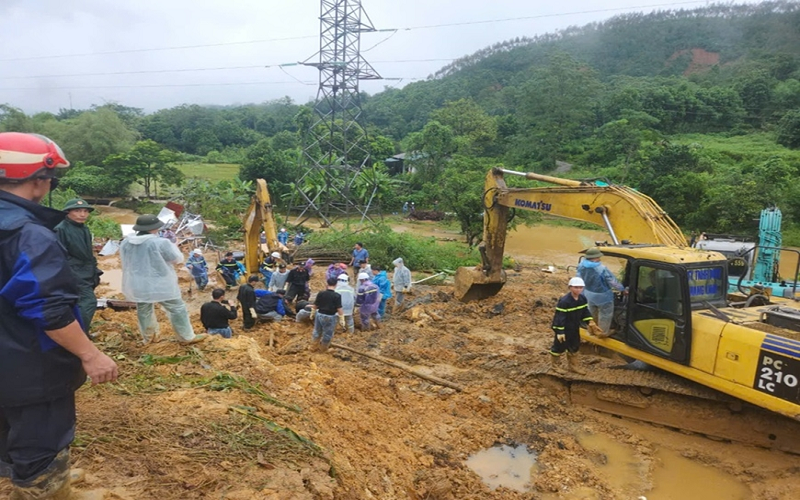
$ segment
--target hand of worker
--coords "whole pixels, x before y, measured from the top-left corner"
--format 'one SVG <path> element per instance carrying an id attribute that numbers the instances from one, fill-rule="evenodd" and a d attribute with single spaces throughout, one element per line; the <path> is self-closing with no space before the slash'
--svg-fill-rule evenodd
<path id="1" fill-rule="evenodd" d="M 115 362 L 99 350 L 95 350 L 90 353 L 81 359 L 83 368 L 93 385 L 116 381 L 118 374 L 118 368 Z"/>
<path id="2" fill-rule="evenodd" d="M 556 335 L 558 342 L 565 342 L 566 338 L 565 334 L 564 333 L 560 333 Z"/>
<path id="3" fill-rule="evenodd" d="M 257 317 L 257 313 L 254 308 L 249 308 L 250 315 L 254 318 Z"/>
<path id="4" fill-rule="evenodd" d="M 316 313 L 316 309 L 312 309 L 310 313 L 310 319 L 313 321 L 315 318 Z"/>
<path id="5" fill-rule="evenodd" d="M 339 315 L 339 319 L 338 321 L 340 326 L 344 329 L 346 328 L 345 316 L 343 315 Z"/>
<path id="6" fill-rule="evenodd" d="M 601 328 L 592 320 L 588 322 L 588 331 L 591 335 L 596 336 L 601 336 L 603 332 Z"/>

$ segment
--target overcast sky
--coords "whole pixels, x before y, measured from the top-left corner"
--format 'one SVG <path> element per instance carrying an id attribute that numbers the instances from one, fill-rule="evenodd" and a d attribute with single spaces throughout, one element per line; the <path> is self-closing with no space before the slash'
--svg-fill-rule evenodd
<path id="1" fill-rule="evenodd" d="M 263 67 L 303 61 L 315 55 L 319 47 L 319 0 L 0 0 L 0 103 L 8 103 L 29 113 L 70 108 L 80 109 L 110 101 L 151 111 L 187 103 L 227 105 L 260 102 L 287 96 L 302 104 L 315 97 L 319 72 L 314 67 Z M 363 55 L 387 81 L 362 82 L 361 89 L 374 94 L 387 86 L 400 86 L 426 77 L 451 60 L 472 53 L 488 45 L 519 36 L 531 36 L 604 19 L 625 12 L 699 7 L 708 2 L 660 2 L 656 0 L 563 0 L 556 2 L 517 0 L 361 0 L 376 30 L 400 29 L 395 33 L 388 31 L 361 35 Z M 527 19 L 456 26 L 418 28 L 424 26 L 519 18 Z M 135 74 L 108 74 L 139 71 Z"/>

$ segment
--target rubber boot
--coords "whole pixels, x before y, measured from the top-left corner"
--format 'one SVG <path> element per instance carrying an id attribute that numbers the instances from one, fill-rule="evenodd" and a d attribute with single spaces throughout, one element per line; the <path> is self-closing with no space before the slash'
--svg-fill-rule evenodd
<path id="1" fill-rule="evenodd" d="M 80 482 L 83 478 L 82 470 L 74 469 L 77 477 L 73 477 L 73 471 L 69 469 L 70 456 L 68 448 L 61 451 L 46 470 L 31 480 L 17 483 L 11 493 L 10 500 L 102 500 L 106 498 L 108 491 L 104 489 L 89 491 L 74 491 L 71 486 L 72 482 Z"/>
<path id="2" fill-rule="evenodd" d="M 320 343 L 319 346 L 319 352 L 324 353 L 326 353 L 328 350 L 330 346 L 330 345 L 329 341 L 328 343 Z"/>
<path id="3" fill-rule="evenodd" d="M 577 354 L 568 353 L 567 355 L 569 371 L 581 375 L 585 375 L 586 371 L 582 369 L 578 363 Z"/>
<path id="4" fill-rule="evenodd" d="M 551 369 L 557 372 L 561 372 L 562 371 L 560 360 L 561 356 L 552 354 L 551 353 L 550 360 Z"/>
<path id="5" fill-rule="evenodd" d="M 310 345 L 309 346 L 309 351 L 314 352 L 318 352 L 320 348 L 321 337 L 316 339 L 312 339 L 312 341 Z"/>

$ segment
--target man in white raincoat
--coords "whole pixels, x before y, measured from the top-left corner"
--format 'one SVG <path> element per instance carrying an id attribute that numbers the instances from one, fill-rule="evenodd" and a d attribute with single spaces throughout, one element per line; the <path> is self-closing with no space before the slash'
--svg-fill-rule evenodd
<path id="1" fill-rule="evenodd" d="M 346 324 L 346 331 L 349 333 L 354 333 L 354 320 L 353 316 L 356 297 L 355 290 L 352 286 L 349 285 L 349 277 L 346 272 L 341 274 L 337 278 L 337 284 L 334 290 L 341 295 L 342 309 L 343 310 Z"/>
<path id="2" fill-rule="evenodd" d="M 187 344 L 198 342 L 206 338 L 206 334 L 195 335 L 189 317 L 186 305 L 182 299 L 176 272 L 173 266 L 183 262 L 183 255 L 176 245 L 164 238 L 160 238 L 157 233 L 164 224 L 154 215 L 147 214 L 138 217 L 133 229 L 138 233 L 127 237 L 121 242 L 120 249 L 123 275 L 122 282 L 122 290 L 128 299 L 137 303 L 137 313 L 140 331 L 146 342 L 152 340 L 158 335 L 159 327 L 155 314 L 154 305 L 159 302 L 166 310 L 179 342 Z"/>

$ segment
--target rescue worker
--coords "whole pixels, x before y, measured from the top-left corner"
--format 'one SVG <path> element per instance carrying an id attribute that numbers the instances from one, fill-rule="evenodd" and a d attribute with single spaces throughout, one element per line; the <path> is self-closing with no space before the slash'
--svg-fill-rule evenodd
<path id="1" fill-rule="evenodd" d="M 270 292 L 274 292 L 278 290 L 285 290 L 286 285 L 289 274 L 285 263 L 281 262 L 278 266 L 278 270 L 273 273 L 268 284 L 268 289 Z"/>
<path id="2" fill-rule="evenodd" d="M 254 326 L 257 318 L 257 314 L 255 310 L 256 299 L 255 290 L 256 284 L 260 281 L 258 275 L 250 275 L 246 284 L 240 286 L 238 291 L 237 298 L 242 307 L 243 323 L 243 327 L 246 331 Z"/>
<path id="3" fill-rule="evenodd" d="M 559 359 L 562 354 L 567 353 L 569 370 L 579 374 L 586 374 L 579 366 L 576 358 L 580 345 L 580 327 L 582 323 L 594 324 L 593 319 L 590 314 L 586 297 L 582 294 L 585 286 L 584 280 L 579 277 L 572 277 L 568 284 L 569 292 L 560 298 L 557 304 L 552 326 L 554 333 L 554 341 L 550 351 L 552 368 L 559 370 Z"/>
<path id="4" fill-rule="evenodd" d="M 278 240 L 281 245 L 286 246 L 288 242 L 289 236 L 289 235 L 285 228 L 281 227 L 277 237 Z"/>
<path id="5" fill-rule="evenodd" d="M 236 319 L 237 315 L 237 305 L 225 299 L 225 289 L 217 288 L 212 291 L 212 301 L 205 303 L 201 306 L 200 315 L 201 322 L 209 335 L 219 335 L 227 339 L 232 338 L 232 330 L 229 324 L 229 320 Z"/>
<path id="6" fill-rule="evenodd" d="M 186 266 L 190 271 L 200 292 L 204 290 L 208 283 L 208 269 L 206 259 L 202 256 L 202 252 L 199 248 L 193 250 L 186 263 Z"/>
<path id="7" fill-rule="evenodd" d="M 122 266 L 122 290 L 128 300 L 136 302 L 138 319 L 140 332 L 145 342 L 153 341 L 160 330 L 155 313 L 155 304 L 161 304 L 167 312 L 172 326 L 181 344 L 191 344 L 204 340 L 207 334 L 195 335 L 189 317 L 186 305 L 182 299 L 177 276 L 173 265 L 183 263 L 183 255 L 176 245 L 166 239 L 158 237 L 157 232 L 164 225 L 155 215 L 146 214 L 138 217 L 133 229 L 138 233 L 125 237 L 120 245 L 120 255 Z"/>
<path id="8" fill-rule="evenodd" d="M 361 331 L 371 330 L 371 319 L 375 319 L 375 329 L 380 329 L 380 319 L 377 312 L 380 302 L 380 292 L 377 286 L 370 280 L 370 276 L 365 273 L 360 273 L 357 278 L 358 284 L 356 303 L 359 309 L 361 324 Z"/>
<path id="9" fill-rule="evenodd" d="M 403 304 L 405 296 L 411 289 L 411 271 L 405 266 L 402 258 L 398 258 L 393 261 L 395 268 L 392 281 L 394 286 L 395 298 L 393 309 L 393 313 L 399 312 Z"/>
<path id="10" fill-rule="evenodd" d="M 259 318 L 272 320 L 273 321 L 281 321 L 287 314 L 287 305 L 284 298 L 285 290 L 281 289 L 274 292 L 268 292 L 257 299 L 255 309 L 259 317 Z"/>
<path id="11" fill-rule="evenodd" d="M 99 284 L 102 273 L 97 267 L 97 260 L 93 250 L 91 232 L 85 223 L 94 208 L 82 199 L 76 198 L 67 201 L 62 210 L 66 213 L 66 218 L 55 227 L 56 233 L 59 241 L 67 251 L 69 265 L 75 279 L 79 292 L 78 306 L 80 310 L 81 322 L 84 330 L 88 335 L 97 305 L 95 289 Z"/>
<path id="12" fill-rule="evenodd" d="M 378 315 L 382 321 L 384 319 L 387 300 L 392 297 L 391 285 L 387 273 L 380 265 L 376 265 L 372 270 L 372 281 L 379 289 L 382 296 L 378 309 Z"/>
<path id="13" fill-rule="evenodd" d="M 38 204 L 59 183 L 54 169 L 68 167 L 69 163 L 61 150 L 53 141 L 41 135 L 9 132 L 0 134 L 0 382 L 0 475 L 12 479 L 12 500 L 48 500 L 85 498 L 71 489 L 69 444 L 74 440 L 76 418 L 74 393 L 89 377 L 94 384 L 116 381 L 118 374 L 117 365 L 89 340 L 77 319 L 80 314 L 77 304 L 79 291 L 68 262 L 68 257 L 52 229 L 66 217 L 64 213 Z"/>
<path id="14" fill-rule="evenodd" d="M 355 293 L 355 289 L 349 285 L 349 277 L 345 271 L 335 278 L 337 281 L 335 291 L 341 295 L 342 308 L 345 320 L 345 330 L 349 333 L 354 333 L 354 320 L 353 316 L 356 296 Z"/>
<path id="15" fill-rule="evenodd" d="M 352 266 L 354 279 L 357 279 L 358 274 L 361 270 L 360 262 L 363 261 L 367 263 L 369 262 L 369 254 L 368 250 L 364 248 L 362 242 L 357 242 L 354 246 L 352 253 L 352 257 L 348 265 Z"/>
<path id="16" fill-rule="evenodd" d="M 311 316 L 314 322 L 314 326 L 312 336 L 311 350 L 325 352 L 329 347 L 334 335 L 338 316 L 338 323 L 343 329 L 345 326 L 345 319 L 342 307 L 341 297 L 335 290 L 337 283 L 337 279 L 331 278 L 326 281 L 326 290 L 320 292 L 316 295 L 314 303 L 312 307 Z"/>
<path id="17" fill-rule="evenodd" d="M 224 281 L 228 289 L 234 286 L 238 285 L 240 276 L 245 276 L 246 271 L 243 265 L 235 259 L 232 252 L 227 252 L 222 260 L 217 265 L 216 269 L 221 272 Z"/>
<path id="18" fill-rule="evenodd" d="M 603 254 L 598 248 L 594 247 L 586 251 L 585 257 L 580 263 L 577 270 L 578 276 L 582 278 L 585 283 L 584 295 L 588 301 L 590 314 L 596 320 L 599 327 L 598 332 L 593 329 L 591 333 L 601 337 L 606 337 L 611 334 L 610 329 L 614 312 L 614 290 L 627 294 L 627 290 L 600 261 Z"/>
<path id="19" fill-rule="evenodd" d="M 286 295 L 287 301 L 292 302 L 296 300 L 308 300 L 309 296 L 306 295 L 307 285 L 310 279 L 309 272 L 305 266 L 297 262 L 294 269 L 289 272 L 287 277 L 288 289 Z"/>

